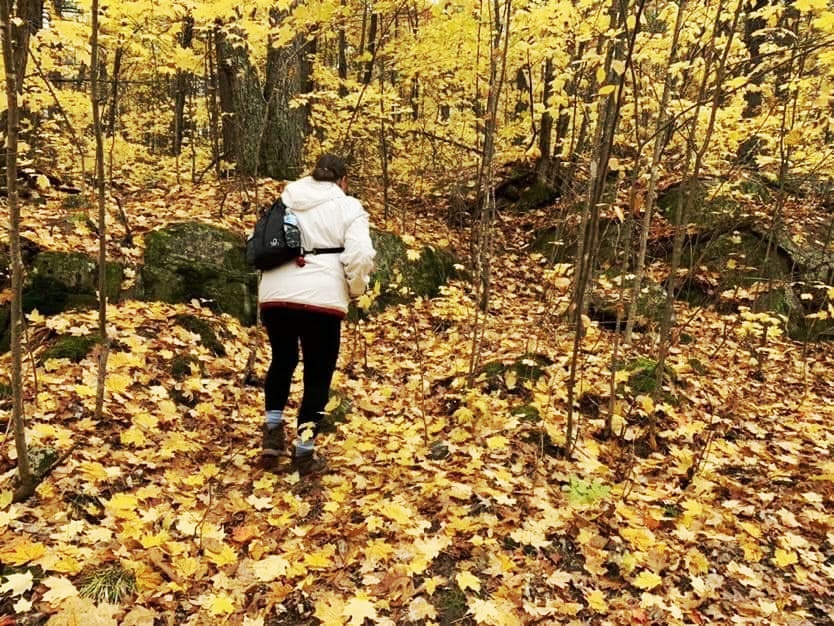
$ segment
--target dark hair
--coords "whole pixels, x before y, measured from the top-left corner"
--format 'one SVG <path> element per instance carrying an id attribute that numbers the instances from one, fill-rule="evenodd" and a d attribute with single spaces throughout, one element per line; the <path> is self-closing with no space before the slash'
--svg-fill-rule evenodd
<path id="1" fill-rule="evenodd" d="M 337 182 L 347 174 L 347 168 L 343 159 L 333 154 L 324 154 L 318 161 L 312 173 L 313 179 L 317 181 Z"/>

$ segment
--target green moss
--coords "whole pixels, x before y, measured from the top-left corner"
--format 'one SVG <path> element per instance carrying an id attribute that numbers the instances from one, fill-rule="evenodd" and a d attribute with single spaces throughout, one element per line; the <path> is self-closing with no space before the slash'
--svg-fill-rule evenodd
<path id="1" fill-rule="evenodd" d="M 353 321 L 372 315 L 393 304 L 405 302 L 416 296 L 431 298 L 439 295 L 441 286 L 447 284 L 450 279 L 462 277 L 462 273 L 455 267 L 457 260 L 450 251 L 426 247 L 421 250 L 418 258 L 412 261 L 408 257 L 408 248 L 401 238 L 394 234 L 380 231 L 372 231 L 372 238 L 377 254 L 375 261 L 375 270 L 371 278 L 371 288 L 377 290 L 379 294 L 369 311 L 361 311 L 352 306 L 349 313 L 348 318 Z"/>
<path id="2" fill-rule="evenodd" d="M 191 366 L 197 366 L 197 370 L 199 371 L 199 362 L 197 358 L 192 355 L 176 355 L 171 361 L 169 370 L 172 377 L 176 380 L 180 381 L 189 376 L 190 376 L 194 368 Z"/>
<path id="3" fill-rule="evenodd" d="M 518 201 L 515 206 L 516 210 L 522 212 L 533 210 L 550 204 L 556 200 L 558 193 L 555 189 L 540 181 L 536 181 L 531 185 L 523 190 Z"/>
<path id="4" fill-rule="evenodd" d="M 148 233 L 145 237 L 146 248 L 143 267 L 141 271 L 143 289 L 142 298 L 174 303 L 200 299 L 219 312 L 227 313 L 247 324 L 253 324 L 256 318 L 257 290 L 257 274 L 246 265 L 243 239 L 234 233 L 204 224 L 190 222 L 177 224 Z"/>
<path id="5" fill-rule="evenodd" d="M 22 297 L 22 305 L 25 313 L 36 309 L 44 315 L 50 315 L 74 308 L 94 308 L 98 302 L 98 266 L 96 260 L 79 253 L 48 252 L 40 252 L 35 258 L 27 283 L 24 287 Z M 121 285 L 124 275 L 124 267 L 116 263 L 107 263 L 105 267 L 105 290 L 109 299 L 117 299 L 120 294 Z"/>
<path id="6" fill-rule="evenodd" d="M 465 620 L 469 610 L 465 593 L 456 585 L 451 585 L 448 587 L 438 589 L 435 594 L 434 601 L 438 616 L 438 620 L 441 626 L 451 626 L 460 624 Z"/>
<path id="7" fill-rule="evenodd" d="M 35 477 L 38 479 L 42 478 L 52 466 L 58 458 L 58 451 L 50 447 L 43 447 L 30 445 L 27 450 L 27 454 L 31 470 Z"/>
<path id="8" fill-rule="evenodd" d="M 225 356 L 226 352 L 225 348 L 218 338 L 212 326 L 204 320 L 196 316 L 185 314 L 175 316 L 174 320 L 176 324 L 193 333 L 199 335 L 202 345 L 206 347 L 210 352 L 216 356 Z"/>
<path id="9" fill-rule="evenodd" d="M 518 417 L 523 421 L 536 424 L 541 421 L 541 416 L 539 410 L 534 406 L 527 404 L 514 408 L 511 413 L 514 416 Z"/>
<path id="10" fill-rule="evenodd" d="M 100 336 L 95 334 L 81 336 L 69 335 L 62 335 L 57 338 L 50 348 L 45 351 L 41 358 L 43 362 L 49 359 L 68 359 L 73 362 L 77 363 L 81 361 L 89 354 L 93 347 L 100 342 Z"/>
<path id="11" fill-rule="evenodd" d="M 69 209 L 75 209 L 90 208 L 89 198 L 84 194 L 71 194 L 64 197 L 61 203 L 62 208 Z"/>

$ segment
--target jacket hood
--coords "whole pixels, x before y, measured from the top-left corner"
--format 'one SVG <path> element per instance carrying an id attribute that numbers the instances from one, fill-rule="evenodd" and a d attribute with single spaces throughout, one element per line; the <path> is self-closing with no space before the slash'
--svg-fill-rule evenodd
<path id="1" fill-rule="evenodd" d="M 292 182 L 287 185 L 282 193 L 282 199 L 285 205 L 295 211 L 304 211 L 331 200 L 346 197 L 344 192 L 335 182 L 317 181 L 309 176 Z"/>

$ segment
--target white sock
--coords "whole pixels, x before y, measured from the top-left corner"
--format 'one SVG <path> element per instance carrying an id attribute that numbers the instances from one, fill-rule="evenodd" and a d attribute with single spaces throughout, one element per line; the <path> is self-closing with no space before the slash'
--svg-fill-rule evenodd
<path id="1" fill-rule="evenodd" d="M 277 410 L 270 410 L 265 412 L 265 423 L 269 429 L 274 428 L 283 424 L 283 411 Z"/>

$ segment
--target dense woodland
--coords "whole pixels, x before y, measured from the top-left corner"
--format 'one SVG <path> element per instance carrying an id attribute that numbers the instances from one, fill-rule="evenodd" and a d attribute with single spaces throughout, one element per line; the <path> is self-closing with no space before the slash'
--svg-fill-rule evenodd
<path id="1" fill-rule="evenodd" d="M 834 609 L 834 165 L 834 7 L 825 0 L 616 1 L 506 0 L 135 1 L 0 0 L 5 98 L 0 247 L 0 426 L 0 625 L 199 625 L 832 624 Z M 265 472 L 257 464 L 268 347 L 250 301 L 257 274 L 241 265 L 243 242 L 261 207 L 326 151 L 349 160 L 349 186 L 370 212 L 379 257 L 372 284 L 346 320 L 323 446 L 331 467 L 321 476 Z"/>

